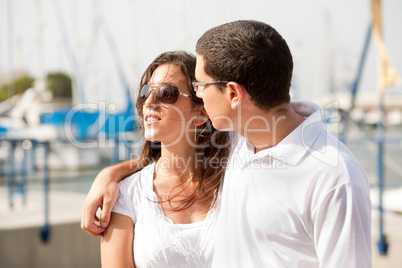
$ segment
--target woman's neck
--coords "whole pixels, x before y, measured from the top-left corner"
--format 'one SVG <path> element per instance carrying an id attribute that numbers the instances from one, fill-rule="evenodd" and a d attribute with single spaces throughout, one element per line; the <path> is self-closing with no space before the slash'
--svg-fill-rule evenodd
<path id="1" fill-rule="evenodd" d="M 190 145 L 187 141 L 180 145 L 179 143 L 169 147 L 161 146 L 161 156 L 155 166 L 154 189 L 165 215 L 175 223 L 184 224 L 199 222 L 204 220 L 210 207 L 211 202 L 203 203 L 197 202 L 202 199 L 197 191 L 199 183 L 194 177 L 195 171 L 195 147 Z"/>
<path id="2" fill-rule="evenodd" d="M 165 177 L 172 181 L 181 182 L 188 179 L 192 177 L 194 173 L 195 163 L 195 148 L 188 143 L 182 144 L 179 143 L 173 146 L 165 147 L 162 143 L 161 150 L 161 156 L 156 164 L 156 170 L 155 170 L 157 177 L 161 178 Z"/>

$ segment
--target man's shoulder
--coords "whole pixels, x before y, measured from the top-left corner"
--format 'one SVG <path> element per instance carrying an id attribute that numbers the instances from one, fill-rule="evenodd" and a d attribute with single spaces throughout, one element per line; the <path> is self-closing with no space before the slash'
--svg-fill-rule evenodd
<path id="1" fill-rule="evenodd" d="M 318 137 L 312 146 L 309 157 L 315 158 L 315 168 L 319 169 L 326 174 L 330 175 L 333 177 L 338 178 L 338 183 L 343 183 L 354 182 L 359 184 L 364 183 L 366 185 L 368 180 L 365 171 L 351 151 L 337 138 L 327 131 L 323 130 Z"/>

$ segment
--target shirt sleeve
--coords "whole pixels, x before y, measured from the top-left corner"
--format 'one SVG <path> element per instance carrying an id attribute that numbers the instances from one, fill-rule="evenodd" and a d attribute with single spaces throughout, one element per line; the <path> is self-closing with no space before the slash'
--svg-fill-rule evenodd
<path id="1" fill-rule="evenodd" d="M 372 267 L 371 246 L 371 203 L 369 194 L 366 189 L 362 186 L 352 182 L 346 182 L 327 191 L 324 195 L 316 211 L 314 222 L 314 242 L 321 267 Z"/>
<path id="2" fill-rule="evenodd" d="M 112 210 L 112 212 L 118 213 L 123 215 L 128 216 L 133 219 L 134 224 L 136 221 L 136 215 L 134 203 L 134 196 L 133 196 L 135 189 L 136 191 L 133 181 L 134 180 L 130 177 L 119 182 L 119 194 L 116 202 Z"/>

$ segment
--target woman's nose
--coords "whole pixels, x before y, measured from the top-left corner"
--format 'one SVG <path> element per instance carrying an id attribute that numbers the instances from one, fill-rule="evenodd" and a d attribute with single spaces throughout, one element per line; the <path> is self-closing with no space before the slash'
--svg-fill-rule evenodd
<path id="1" fill-rule="evenodd" d="M 147 107 L 152 107 L 153 105 L 154 103 L 155 105 L 155 91 L 152 91 L 146 99 L 144 103 L 144 106 Z"/>

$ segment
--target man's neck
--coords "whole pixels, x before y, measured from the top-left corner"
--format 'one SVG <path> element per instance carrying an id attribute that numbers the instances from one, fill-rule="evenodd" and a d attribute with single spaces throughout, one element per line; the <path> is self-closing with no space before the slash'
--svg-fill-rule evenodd
<path id="1" fill-rule="evenodd" d="M 241 112 L 241 126 L 239 133 L 253 144 L 255 148 L 255 152 L 261 151 L 261 150 L 275 146 L 287 136 L 304 121 L 304 118 L 294 111 L 290 103 L 285 104 L 267 111 L 262 110 L 254 105 L 248 105 L 247 109 L 243 109 Z"/>

